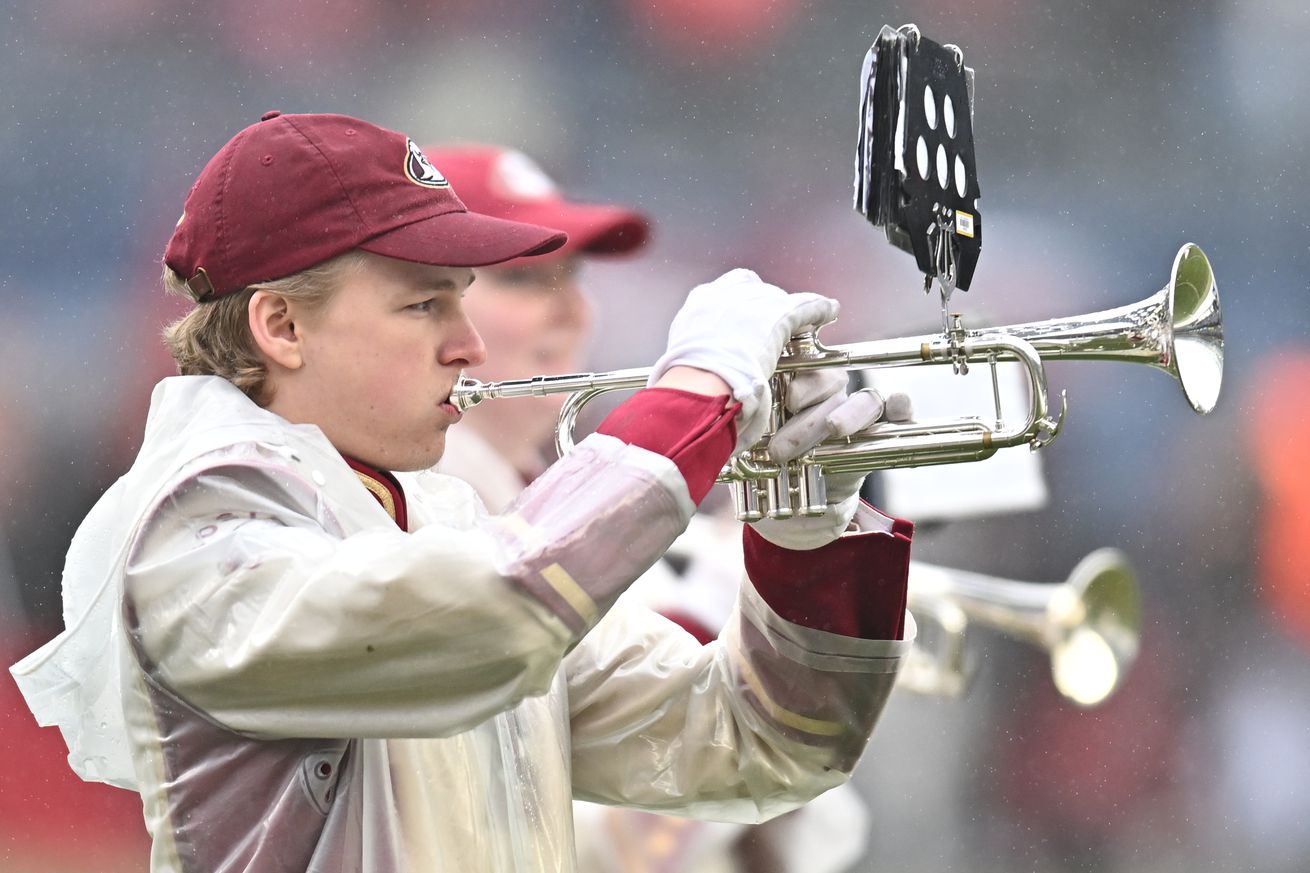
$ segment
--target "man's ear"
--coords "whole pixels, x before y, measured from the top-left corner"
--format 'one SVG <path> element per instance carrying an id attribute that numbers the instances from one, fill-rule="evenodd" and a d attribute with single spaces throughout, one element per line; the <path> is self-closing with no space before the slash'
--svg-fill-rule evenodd
<path id="1" fill-rule="evenodd" d="M 248 308 L 248 323 L 255 342 L 267 361 L 288 370 L 298 369 L 303 363 L 303 349 L 300 335 L 297 330 L 293 310 L 286 298 L 270 291 L 258 290 L 251 297 Z"/>

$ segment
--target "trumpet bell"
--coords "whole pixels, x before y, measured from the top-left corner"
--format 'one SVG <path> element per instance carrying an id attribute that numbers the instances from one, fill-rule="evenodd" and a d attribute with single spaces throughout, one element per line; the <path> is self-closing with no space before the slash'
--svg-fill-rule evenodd
<path id="1" fill-rule="evenodd" d="M 1093 707 L 1110 697 L 1121 685 L 1137 655 L 1141 617 L 1140 595 L 1136 576 L 1123 553 L 1110 547 L 1091 552 L 1076 565 L 1064 582 L 1054 584 L 1016 581 L 910 561 L 909 609 L 938 631 L 927 638 L 928 644 L 915 643 L 916 654 L 897 683 L 917 693 L 958 695 L 966 689 L 971 675 L 964 644 L 968 626 L 978 624 L 1046 651 L 1055 687 L 1064 699 L 1083 707 Z"/>
<path id="2" fill-rule="evenodd" d="M 1172 314 L 1173 358 L 1169 369 L 1179 380 L 1189 403 L 1197 413 L 1208 413 L 1214 408 L 1222 385 L 1223 363 L 1223 342 L 1222 321 L 1217 286 L 1209 261 L 1199 247 L 1187 243 L 1175 257 L 1170 284 L 1165 288 L 1169 293 L 1167 309 Z"/>
<path id="3" fill-rule="evenodd" d="M 1147 364 L 1174 377 L 1180 384 L 1191 408 L 1202 415 L 1213 410 L 1221 390 L 1223 363 L 1223 328 L 1218 289 L 1209 260 L 1199 247 L 1189 242 L 1179 249 L 1173 262 L 1169 282 L 1157 292 L 1137 303 L 1084 315 L 1004 326 L 992 330 L 1031 343 L 1043 359 L 1100 360 Z"/>
<path id="4" fill-rule="evenodd" d="M 1102 702 L 1117 690 L 1138 653 L 1141 616 L 1139 587 L 1131 568 L 1121 553 L 1114 549 L 1099 549 L 1086 556 L 1074 569 L 1066 583 L 1055 592 L 1047 607 L 1047 634 L 1053 680 L 1060 694 L 1076 704 L 1090 707 Z"/>

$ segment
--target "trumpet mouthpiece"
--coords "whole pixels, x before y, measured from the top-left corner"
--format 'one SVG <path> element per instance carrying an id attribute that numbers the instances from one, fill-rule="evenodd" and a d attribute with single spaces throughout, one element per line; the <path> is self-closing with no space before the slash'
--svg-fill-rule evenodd
<path id="1" fill-rule="evenodd" d="M 482 402 L 487 397 L 486 384 L 476 379 L 465 376 L 461 376 L 452 390 L 449 401 L 457 409 L 462 413 Z"/>

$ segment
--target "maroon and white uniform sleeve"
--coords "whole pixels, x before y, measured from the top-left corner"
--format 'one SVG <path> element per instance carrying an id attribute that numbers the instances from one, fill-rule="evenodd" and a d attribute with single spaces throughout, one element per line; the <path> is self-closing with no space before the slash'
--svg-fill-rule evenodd
<path id="1" fill-rule="evenodd" d="M 671 622 L 624 599 L 564 661 L 568 677 L 575 796 L 581 799 L 731 821 L 756 822 L 789 810 L 842 782 L 858 760 L 893 686 L 895 673 L 914 636 L 903 609 L 911 527 L 863 507 L 856 520 L 861 530 L 823 548 L 802 553 L 784 551 L 747 532 L 749 582 L 719 639 L 704 645 Z M 660 440 L 636 433 L 634 414 L 610 431 L 655 448 Z"/>

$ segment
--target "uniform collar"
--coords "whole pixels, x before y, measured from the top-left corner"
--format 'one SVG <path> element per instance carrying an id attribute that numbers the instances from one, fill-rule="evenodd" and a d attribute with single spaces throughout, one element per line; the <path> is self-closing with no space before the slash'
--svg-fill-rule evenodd
<path id="1" fill-rule="evenodd" d="M 350 457 L 343 455 L 345 461 L 355 473 L 361 483 L 375 498 L 400 529 L 408 531 L 407 506 L 403 490 L 398 480 L 389 472 L 377 469 Z"/>

